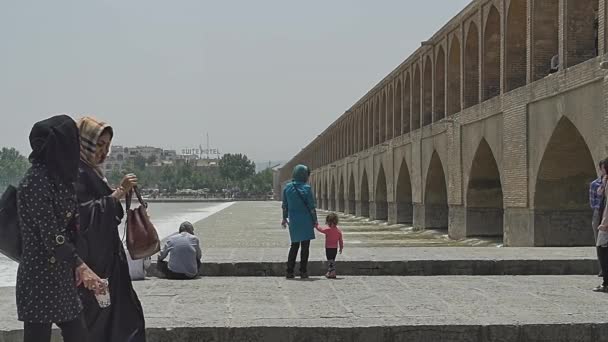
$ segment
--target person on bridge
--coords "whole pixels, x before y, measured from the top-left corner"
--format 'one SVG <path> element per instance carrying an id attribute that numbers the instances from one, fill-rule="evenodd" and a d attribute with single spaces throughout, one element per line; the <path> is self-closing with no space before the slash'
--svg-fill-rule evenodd
<path id="1" fill-rule="evenodd" d="M 111 305 L 107 308 L 101 308 L 94 296 L 81 290 L 81 297 L 83 301 L 85 317 L 90 334 L 89 342 L 146 342 L 145 321 L 142 307 L 131 281 L 126 254 L 118 232 L 118 227 L 124 215 L 124 211 L 120 200 L 137 184 L 137 177 L 132 174 L 125 175 L 117 189 L 111 189 L 101 167 L 108 156 L 114 133 L 112 127 L 91 117 L 86 117 L 79 120 L 78 124 L 81 136 L 80 171 L 76 187 L 80 207 L 81 235 L 78 245 L 78 250 L 84 261 L 91 265 L 92 269 L 103 278 L 108 280 L 111 299 Z"/>
<path id="2" fill-rule="evenodd" d="M 600 221 L 601 223 L 598 227 L 598 235 L 596 241 L 597 251 L 601 267 L 603 279 L 603 283 L 593 290 L 597 292 L 608 292 L 608 207 L 605 202 L 608 194 L 608 187 L 604 187 L 604 194 L 601 205 L 602 210 L 600 211 L 602 214 Z M 605 184 L 608 171 L 608 159 L 606 159 L 602 165 L 604 177 L 604 181 L 603 184 Z"/>
<path id="3" fill-rule="evenodd" d="M 186 221 L 181 224 L 179 228 L 179 233 L 168 238 L 168 239 L 158 258 L 158 269 L 170 279 L 193 279 L 198 276 L 201 263 L 202 254 L 198 237 L 195 236 L 193 224 Z M 163 261 L 169 256 L 169 262 Z"/>
<path id="4" fill-rule="evenodd" d="M 598 240 L 598 227 L 600 223 L 602 217 L 604 200 L 604 196 L 606 181 L 606 173 L 604 167 L 605 160 L 599 162 L 598 170 L 599 172 L 599 177 L 590 184 L 589 193 L 589 198 L 590 206 L 593 211 L 592 222 L 592 227 L 596 244 Z M 601 263 L 600 268 L 599 276 L 602 277 L 603 273 L 601 269 Z M 597 252 L 598 262 L 599 264 L 599 248 L 597 248 Z"/>
<path id="5" fill-rule="evenodd" d="M 283 218 L 282 224 L 283 228 L 289 226 L 289 230 L 291 245 L 288 256 L 286 275 L 286 279 L 293 279 L 296 258 L 301 245 L 300 264 L 300 277 L 304 279 L 308 278 L 307 267 L 308 263 L 310 243 L 315 237 L 314 228 L 318 226 L 318 222 L 314 197 L 311 187 L 307 183 L 310 175 L 310 171 L 308 167 L 304 165 L 298 165 L 293 169 L 292 181 L 287 184 L 283 192 L 283 200 L 282 204 Z"/>
<path id="6" fill-rule="evenodd" d="M 339 248 L 339 253 L 342 254 L 344 245 L 343 243 L 342 232 L 338 227 L 339 219 L 337 214 L 331 213 L 326 218 L 326 223 L 328 227 L 315 227 L 319 232 L 325 235 L 326 239 L 325 240 L 326 256 L 329 266 L 326 274 L 326 278 L 331 279 L 336 279 L 336 259 L 338 252 L 338 246 Z"/>

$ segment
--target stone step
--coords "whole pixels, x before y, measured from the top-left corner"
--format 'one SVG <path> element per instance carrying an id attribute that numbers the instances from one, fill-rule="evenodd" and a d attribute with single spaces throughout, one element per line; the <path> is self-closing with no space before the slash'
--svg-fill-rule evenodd
<path id="1" fill-rule="evenodd" d="M 511 248 L 479 247 L 473 248 L 451 247 L 442 248 L 426 247 L 382 247 L 378 248 L 345 248 L 345 254 L 337 256 L 337 266 L 340 274 L 351 276 L 427 276 L 454 275 L 593 275 L 598 273 L 598 265 L 593 248 L 586 247 L 572 248 Z M 287 248 L 262 248 L 258 249 L 236 248 L 213 248 L 203 250 L 203 266 L 200 275 L 207 276 L 237 277 L 244 276 L 284 276 Z M 326 273 L 325 250 L 316 246 L 311 249 L 308 271 L 310 275 L 319 276 Z M 149 276 L 160 277 L 155 264 L 149 268 Z"/>

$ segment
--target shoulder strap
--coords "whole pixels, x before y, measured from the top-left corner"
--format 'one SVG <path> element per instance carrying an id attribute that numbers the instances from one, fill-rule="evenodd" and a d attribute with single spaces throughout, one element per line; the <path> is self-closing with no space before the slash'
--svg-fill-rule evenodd
<path id="1" fill-rule="evenodd" d="M 303 203 L 307 209 L 308 212 L 311 217 L 313 224 L 316 220 L 313 216 L 313 212 L 309 205 L 297 186 L 298 185 L 294 182 L 292 182 L 293 187 L 295 192 L 296 192 Z"/>

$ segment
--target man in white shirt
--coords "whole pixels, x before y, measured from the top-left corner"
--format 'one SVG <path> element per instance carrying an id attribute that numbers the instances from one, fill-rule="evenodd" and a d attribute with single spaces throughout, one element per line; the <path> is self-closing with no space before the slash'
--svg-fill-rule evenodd
<path id="1" fill-rule="evenodd" d="M 179 233 L 168 238 L 165 245 L 158 258 L 158 268 L 170 279 L 193 279 L 197 277 L 199 272 L 202 256 L 199 239 L 194 234 L 194 226 L 189 222 L 185 222 L 180 225 Z M 163 261 L 169 256 L 169 262 Z"/>

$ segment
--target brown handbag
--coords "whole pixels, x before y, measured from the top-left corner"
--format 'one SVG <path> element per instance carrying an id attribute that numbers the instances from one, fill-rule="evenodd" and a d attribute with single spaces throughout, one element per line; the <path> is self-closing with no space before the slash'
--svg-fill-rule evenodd
<path id="1" fill-rule="evenodd" d="M 126 209 L 127 213 L 126 232 L 127 248 L 133 260 L 143 259 L 151 256 L 160 251 L 160 242 L 158 234 L 147 213 L 148 203 L 144 201 L 137 187 L 135 187 L 127 194 L 126 201 Z M 130 209 L 134 192 L 140 204 L 137 209 Z"/>

